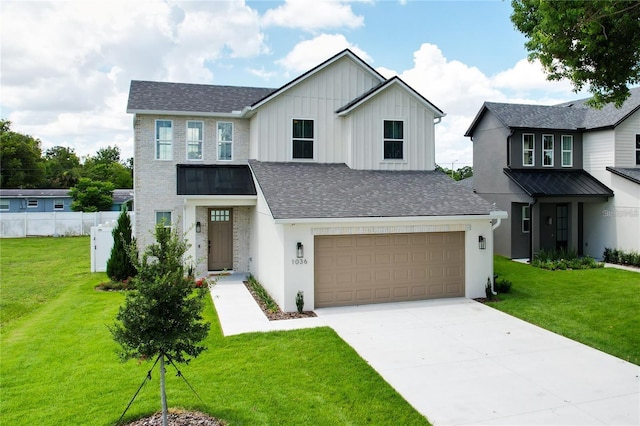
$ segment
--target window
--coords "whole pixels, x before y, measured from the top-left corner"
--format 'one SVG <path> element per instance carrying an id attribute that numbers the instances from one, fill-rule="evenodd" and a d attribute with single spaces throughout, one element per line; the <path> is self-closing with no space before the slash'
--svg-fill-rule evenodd
<path id="1" fill-rule="evenodd" d="M 214 222 L 229 222 L 230 220 L 230 210 L 212 210 L 211 213 L 211 221 Z"/>
<path id="2" fill-rule="evenodd" d="M 165 228 L 170 227 L 171 227 L 172 223 L 171 218 L 171 212 L 169 211 L 158 211 L 154 214 L 156 214 L 156 225 L 158 225 L 162 224 Z"/>
<path id="3" fill-rule="evenodd" d="M 636 165 L 640 165 L 640 134 L 636 134 L 636 139 L 635 148 L 636 146 L 635 153 L 635 163 Z"/>
<path id="4" fill-rule="evenodd" d="M 10 204 L 8 199 L 0 199 L 0 210 L 9 210 L 10 208 Z"/>
<path id="5" fill-rule="evenodd" d="M 572 167 L 572 163 L 573 141 L 573 136 L 569 135 L 562 135 L 561 145 L 562 167 Z"/>
<path id="6" fill-rule="evenodd" d="M 203 153 L 202 149 L 203 145 L 203 122 L 199 121 L 187 121 L 187 133 L 186 137 L 187 151 L 187 160 L 203 160 Z"/>
<path id="7" fill-rule="evenodd" d="M 160 160 L 172 160 L 172 141 L 173 137 L 172 130 L 172 121 L 168 120 L 156 120 L 156 146 L 155 159 Z"/>
<path id="8" fill-rule="evenodd" d="M 233 123 L 229 122 L 218 122 L 217 125 L 218 160 L 229 161 L 227 160 L 232 160 L 233 134 Z"/>
<path id="9" fill-rule="evenodd" d="M 36 199 L 28 199 L 27 202 L 27 207 L 30 208 L 37 208 L 38 206 L 38 200 Z"/>
<path id="10" fill-rule="evenodd" d="M 543 166 L 547 166 L 552 167 L 554 164 L 554 135 L 543 135 Z"/>
<path id="11" fill-rule="evenodd" d="M 383 152 L 385 160 L 402 160 L 404 157 L 404 151 L 403 122 L 399 121 L 385 120 L 383 125 L 384 129 L 384 133 Z"/>
<path id="12" fill-rule="evenodd" d="M 64 210 L 64 201 L 61 199 L 55 199 L 53 204 L 54 210 Z"/>
<path id="13" fill-rule="evenodd" d="M 522 226 L 521 225 L 522 233 L 529 233 L 530 231 L 530 207 L 526 205 L 522 207 L 522 218 L 521 220 Z"/>
<path id="14" fill-rule="evenodd" d="M 523 165 L 528 166 L 534 166 L 534 134 L 523 134 Z"/>
<path id="15" fill-rule="evenodd" d="M 293 138 L 293 152 L 292 157 L 295 159 L 313 159 L 314 143 L 314 120 L 294 119 L 292 132 Z"/>

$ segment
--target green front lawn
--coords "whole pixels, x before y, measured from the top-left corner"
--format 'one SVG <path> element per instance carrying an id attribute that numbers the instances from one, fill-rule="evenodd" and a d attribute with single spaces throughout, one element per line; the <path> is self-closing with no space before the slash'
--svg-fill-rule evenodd
<path id="1" fill-rule="evenodd" d="M 118 308 L 125 298 L 122 293 L 94 291 L 94 286 L 107 279 L 105 274 L 90 274 L 89 269 L 89 237 L 70 238 L 0 239 L 2 326 L 0 361 L 0 417 L 6 425 L 102 425 L 115 424 L 151 367 L 151 362 L 119 362 L 107 325 L 113 323 Z M 213 324 L 207 342 L 208 350 L 188 365 L 179 365 L 184 376 L 205 403 L 200 401 L 172 368 L 168 368 L 168 400 L 170 407 L 199 410 L 223 419 L 233 425 L 399 424 L 406 425 L 424 425 L 428 422 L 398 394 L 330 328 L 268 333 L 255 333 L 229 337 L 222 337 L 214 306 L 209 299 L 205 317 Z M 125 419 L 130 420 L 150 414 L 161 409 L 157 366 L 150 381 L 141 391 Z"/>
<path id="2" fill-rule="evenodd" d="M 640 273 L 611 268 L 581 270 L 549 271 L 512 261 L 500 256 L 495 256 L 495 273 L 499 275 L 499 279 L 506 279 L 514 282 L 511 292 L 497 296 L 501 301 L 489 305 L 497 309 L 630 362 L 640 365 Z"/>

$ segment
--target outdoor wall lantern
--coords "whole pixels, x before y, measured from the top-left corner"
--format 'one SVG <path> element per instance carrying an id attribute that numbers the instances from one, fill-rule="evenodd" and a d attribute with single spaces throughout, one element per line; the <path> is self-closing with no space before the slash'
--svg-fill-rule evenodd
<path id="1" fill-rule="evenodd" d="M 486 239 L 484 236 L 480 235 L 478 239 L 479 247 L 479 249 L 483 250 L 486 249 Z"/>
<path id="2" fill-rule="evenodd" d="M 201 233 L 201 222 L 197 221 L 199 222 L 196 222 L 196 226 L 195 227 L 196 233 Z"/>
<path id="3" fill-rule="evenodd" d="M 304 258 L 303 245 L 301 242 L 297 242 L 296 250 L 297 258 Z"/>

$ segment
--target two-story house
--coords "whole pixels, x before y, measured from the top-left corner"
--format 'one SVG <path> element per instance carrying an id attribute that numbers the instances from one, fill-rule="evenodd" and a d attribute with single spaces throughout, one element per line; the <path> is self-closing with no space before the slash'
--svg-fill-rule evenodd
<path id="1" fill-rule="evenodd" d="M 154 226 L 164 220 L 178 228 L 192 245 L 188 253 L 199 274 L 223 270 L 254 274 L 284 311 L 294 311 L 296 294 L 302 290 L 306 308 L 401 301 L 446 297 L 484 297 L 487 278 L 493 276 L 492 231 L 507 214 L 435 170 L 435 126 L 445 114 L 399 78 L 386 79 L 349 50 L 345 50 L 278 89 L 132 81 L 127 112 L 134 114 L 134 176 L 136 232 L 141 247 L 149 243 Z"/>
<path id="2" fill-rule="evenodd" d="M 495 252 L 513 258 L 530 258 L 538 250 L 571 249 L 579 253 L 601 259 L 605 247 L 640 251 L 640 88 L 634 88 L 630 97 L 619 110 L 612 103 L 599 109 L 589 107 L 585 99 L 553 106 L 512 104 L 485 102 L 465 134 L 473 141 L 474 171 L 473 187 L 475 192 L 509 213 L 510 218 L 495 232 Z"/>

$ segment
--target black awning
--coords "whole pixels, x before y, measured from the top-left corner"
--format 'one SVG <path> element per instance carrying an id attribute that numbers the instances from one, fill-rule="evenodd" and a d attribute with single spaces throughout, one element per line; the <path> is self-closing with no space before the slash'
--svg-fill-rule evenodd
<path id="1" fill-rule="evenodd" d="M 189 165 L 179 164 L 177 167 L 177 195 L 256 195 L 256 191 L 251 173 L 247 165 Z"/>
<path id="2" fill-rule="evenodd" d="M 512 169 L 505 168 L 504 173 L 527 193 L 530 197 L 610 197 L 614 195 L 613 191 L 589 174 L 583 170 L 544 170 L 538 169 L 534 170 Z"/>

